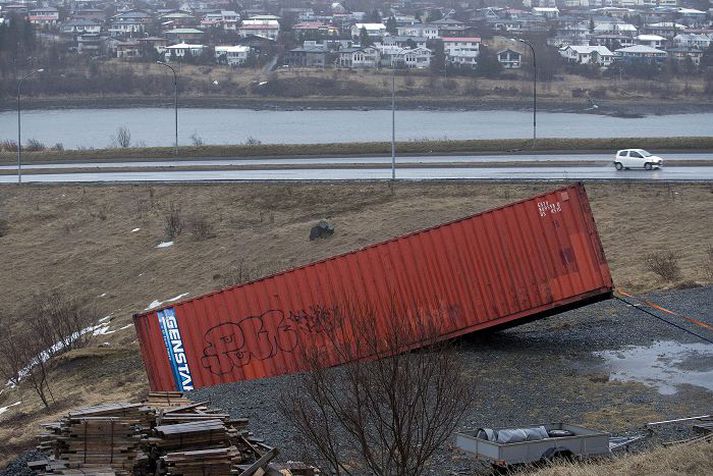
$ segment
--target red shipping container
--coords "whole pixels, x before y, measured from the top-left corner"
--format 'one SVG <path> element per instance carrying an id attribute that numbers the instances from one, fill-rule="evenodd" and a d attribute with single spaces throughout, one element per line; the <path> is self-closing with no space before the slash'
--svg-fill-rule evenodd
<path id="1" fill-rule="evenodd" d="M 320 339 L 319 330 L 307 325 L 319 309 L 337 308 L 347 303 L 360 303 L 372 309 L 378 333 L 387 328 L 385 321 L 396 315 L 401 319 L 412 319 L 416 315 L 445 316 L 442 337 L 448 338 L 496 326 L 500 327 L 517 324 L 610 297 L 613 284 L 583 184 L 576 184 L 465 218 L 409 234 L 254 281 L 133 316 L 151 390 L 188 390 L 224 383 L 298 372 L 306 368 L 295 349 L 299 342 L 308 342 L 329 353 L 329 339 Z"/>

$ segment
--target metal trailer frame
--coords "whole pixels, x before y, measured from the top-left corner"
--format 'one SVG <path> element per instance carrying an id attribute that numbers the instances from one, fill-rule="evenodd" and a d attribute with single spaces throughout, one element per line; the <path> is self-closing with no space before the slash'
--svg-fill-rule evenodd
<path id="1" fill-rule="evenodd" d="M 559 456 L 572 456 L 580 458 L 593 457 L 606 457 L 611 456 L 608 433 L 588 429 L 580 426 L 562 423 L 552 423 L 537 425 L 529 425 L 523 428 L 543 426 L 549 431 L 554 429 L 571 431 L 575 436 L 556 437 L 511 443 L 499 443 L 476 437 L 477 430 L 468 430 L 456 434 L 456 446 L 467 453 L 481 460 L 485 460 L 496 466 L 505 466 L 530 463 Z M 511 429 L 513 427 L 500 427 L 493 430 Z"/>

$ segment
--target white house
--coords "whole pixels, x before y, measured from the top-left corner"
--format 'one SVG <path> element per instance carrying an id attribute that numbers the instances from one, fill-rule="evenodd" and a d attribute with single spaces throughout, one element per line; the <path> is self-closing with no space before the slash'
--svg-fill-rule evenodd
<path id="1" fill-rule="evenodd" d="M 250 51 L 250 47 L 246 46 L 239 45 L 235 46 L 215 46 L 215 57 L 217 62 L 227 64 L 231 66 L 241 65 L 247 62 Z"/>
<path id="2" fill-rule="evenodd" d="M 207 46 L 200 44 L 194 44 L 180 43 L 178 44 L 166 47 L 164 53 L 165 61 L 171 61 L 172 58 L 182 58 L 189 54 L 192 56 L 199 56 Z"/>
<path id="3" fill-rule="evenodd" d="M 238 28 L 238 32 L 241 38 L 245 38 L 251 35 L 267 38 L 275 41 L 279 35 L 280 27 L 277 17 L 270 15 L 265 15 L 263 16 L 254 16 L 242 21 L 242 24 Z"/>
<path id="4" fill-rule="evenodd" d="M 227 31 L 237 31 L 240 16 L 237 12 L 230 10 L 221 10 L 220 12 L 212 13 L 207 13 L 200 22 L 202 27 L 210 27 L 221 28 Z"/>
<path id="5" fill-rule="evenodd" d="M 639 34 L 635 39 L 637 44 L 647 46 L 654 48 L 662 48 L 666 42 L 666 38 L 659 35 L 651 34 Z"/>
<path id="6" fill-rule="evenodd" d="M 357 39 L 360 37 L 362 29 L 366 30 L 368 36 L 373 39 L 382 38 L 386 32 L 386 26 L 381 23 L 355 23 L 351 28 L 351 35 L 353 39 Z"/>
<path id="7" fill-rule="evenodd" d="M 380 60 L 380 52 L 376 47 L 368 46 L 367 47 L 355 48 L 345 48 L 338 51 L 337 65 L 340 67 L 349 68 L 375 68 L 379 66 Z"/>
<path id="8" fill-rule="evenodd" d="M 33 24 L 38 25 L 54 25 L 58 23 L 59 17 L 59 12 L 57 8 L 49 7 L 45 7 L 43 8 L 38 8 L 30 10 L 28 16 L 28 21 Z"/>
<path id="9" fill-rule="evenodd" d="M 532 13 L 537 16 L 541 16 L 547 19 L 557 19 L 559 16 L 559 9 L 556 7 L 532 7 Z"/>
<path id="10" fill-rule="evenodd" d="M 683 33 L 675 36 L 673 40 L 675 46 L 681 48 L 695 48 L 704 50 L 708 48 L 713 40 L 713 35 L 705 34 L 691 34 Z"/>
<path id="11" fill-rule="evenodd" d="M 428 39 L 435 39 L 439 37 L 439 28 L 437 25 L 421 24 L 416 24 L 412 25 L 398 26 L 397 31 L 399 36 L 405 36 L 420 37 Z"/>
<path id="12" fill-rule="evenodd" d="M 429 68 L 432 54 L 431 50 L 427 48 L 416 48 L 412 49 L 405 49 L 398 55 L 397 60 L 401 64 L 405 65 L 408 69 L 424 69 Z"/>
<path id="13" fill-rule="evenodd" d="M 647 46 L 641 45 L 637 45 L 629 47 L 617 49 L 614 53 L 623 60 L 632 62 L 635 61 L 644 61 L 648 62 L 657 61 L 661 61 L 667 57 L 666 51 L 661 50 Z"/>
<path id="14" fill-rule="evenodd" d="M 581 46 L 570 45 L 560 50 L 560 55 L 572 62 L 580 64 L 598 64 L 602 66 L 609 66 L 613 61 L 615 55 L 605 46 L 589 46 L 585 45 Z"/>
<path id="15" fill-rule="evenodd" d="M 474 68 L 477 63 L 477 59 L 480 53 L 481 38 L 477 37 L 457 37 L 455 38 L 447 37 L 442 38 L 446 60 L 450 64 L 465 67 Z"/>
<path id="16" fill-rule="evenodd" d="M 101 24 L 95 21 L 86 19 L 73 19 L 66 22 L 62 23 L 60 31 L 65 34 L 79 34 L 90 33 L 97 34 L 101 32 L 102 26 Z"/>

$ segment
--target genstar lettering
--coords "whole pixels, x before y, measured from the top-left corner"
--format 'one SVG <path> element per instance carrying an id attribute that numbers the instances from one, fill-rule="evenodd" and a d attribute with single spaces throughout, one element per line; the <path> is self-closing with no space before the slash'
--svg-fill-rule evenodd
<path id="1" fill-rule="evenodd" d="M 157 313 L 164 341 L 167 351 L 177 389 L 181 391 L 193 390 L 193 382 L 188 362 L 174 309 L 168 308 Z"/>

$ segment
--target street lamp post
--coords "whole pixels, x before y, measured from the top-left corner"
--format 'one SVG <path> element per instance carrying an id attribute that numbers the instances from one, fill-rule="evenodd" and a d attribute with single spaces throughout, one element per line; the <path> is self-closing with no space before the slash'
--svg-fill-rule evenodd
<path id="1" fill-rule="evenodd" d="M 391 90 L 392 94 L 392 139 L 391 144 L 392 164 L 392 171 L 391 180 L 395 182 L 396 176 L 396 156 L 395 133 L 395 65 L 392 64 L 392 86 Z"/>
<path id="2" fill-rule="evenodd" d="M 532 148 L 535 149 L 537 136 L 537 120 L 536 122 L 537 114 L 537 70 L 535 49 L 533 45 L 529 42 L 523 39 L 516 40 L 527 45 L 531 49 L 532 53 L 533 61 L 533 137 Z"/>
<path id="3" fill-rule="evenodd" d="M 175 70 L 172 66 L 167 63 L 161 61 L 157 61 L 158 64 L 168 67 L 172 71 L 173 75 L 174 97 L 175 126 L 175 155 L 178 156 L 178 118 L 177 95 L 177 74 Z"/>
<path id="4" fill-rule="evenodd" d="M 37 73 L 42 73 L 45 69 L 36 69 L 27 74 L 19 79 L 17 83 L 17 127 L 18 131 L 17 150 L 17 158 L 18 180 L 18 184 L 22 184 L 21 155 L 21 151 L 22 147 L 21 142 L 21 86 L 23 81 L 28 78 Z"/>

